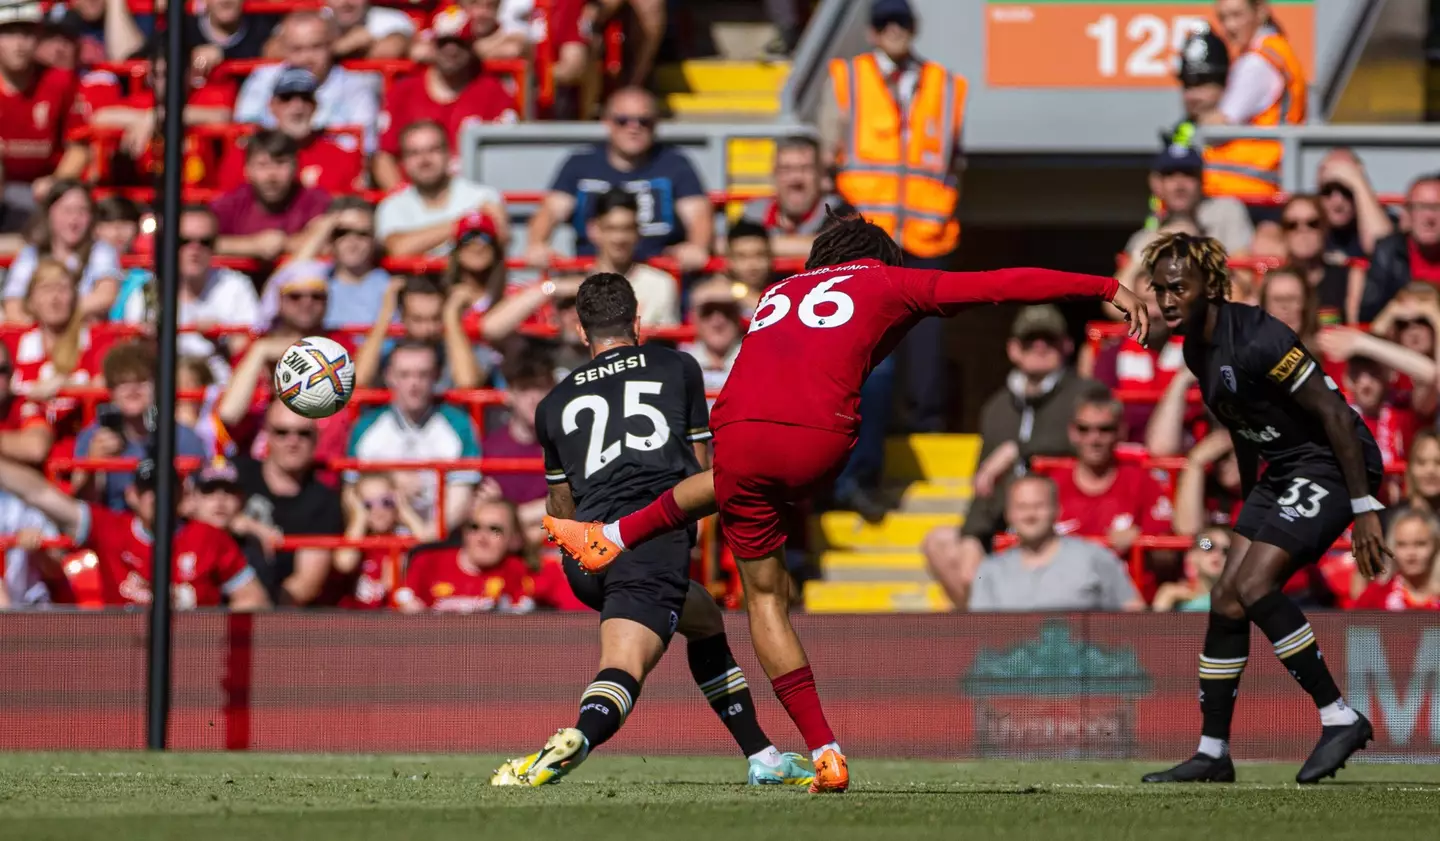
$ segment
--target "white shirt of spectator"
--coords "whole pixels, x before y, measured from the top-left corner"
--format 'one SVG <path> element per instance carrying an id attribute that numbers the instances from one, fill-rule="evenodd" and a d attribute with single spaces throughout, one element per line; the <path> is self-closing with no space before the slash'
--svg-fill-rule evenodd
<path id="1" fill-rule="evenodd" d="M 377 240 L 383 242 L 388 235 L 422 229 L 441 223 L 452 223 L 484 205 L 504 210 L 503 196 L 496 189 L 456 176 L 451 181 L 446 202 L 442 207 L 432 207 L 426 204 L 415 187 L 411 184 L 382 200 L 376 210 L 375 227 Z M 453 244 L 448 242 L 428 252 L 432 256 L 445 256 L 452 250 Z"/>
<path id="2" fill-rule="evenodd" d="M 178 325 L 183 328 L 201 324 L 252 327 L 257 317 L 258 297 L 250 277 L 230 269 L 216 268 L 211 270 L 197 300 L 180 302 Z M 209 357 L 217 351 L 210 340 L 196 333 L 181 333 L 178 338 L 178 353 L 183 356 Z M 143 296 L 136 295 L 127 300 L 121 320 L 129 324 L 146 323 L 147 317 Z"/>
<path id="3" fill-rule="evenodd" d="M 501 31 L 506 34 L 524 33 L 531 43 L 539 43 L 544 37 L 544 25 L 542 21 L 536 21 L 534 13 L 535 7 L 535 0 L 502 0 L 498 13 L 498 20 Z"/>
<path id="4" fill-rule="evenodd" d="M 418 427 L 392 408 L 387 407 L 361 431 L 353 446 L 353 458 L 369 461 L 417 461 L 442 462 L 462 458 L 465 442 L 444 409 L 433 411 Z M 437 511 L 437 473 L 433 470 L 424 470 L 397 477 L 407 495 L 417 515 L 424 519 L 434 519 Z M 445 473 L 446 489 L 477 485 L 481 479 L 479 471 L 458 470 Z M 358 481 L 359 473 L 347 472 L 344 479 L 348 482 Z"/>
<path id="5" fill-rule="evenodd" d="M 377 41 L 396 34 L 402 34 L 408 37 L 413 35 L 415 31 L 414 23 L 408 15 L 397 9 L 374 6 L 372 5 L 367 12 L 363 24 L 370 36 Z"/>
<path id="6" fill-rule="evenodd" d="M 11 548 L 4 553 L 4 576 L 0 586 L 6 588 L 12 605 L 19 607 L 47 604 L 50 600 L 49 593 L 42 581 L 38 569 L 29 563 L 29 553 L 21 549 Z M 30 528 L 39 529 L 45 537 L 55 537 L 59 535 L 58 529 L 41 512 L 8 493 L 0 492 L 0 534 L 11 535 L 22 529 Z"/>
<path id="7" fill-rule="evenodd" d="M 677 280 L 667 272 L 642 263 L 636 263 L 626 275 L 631 284 L 637 298 L 639 318 L 643 327 L 661 327 L 678 325 L 681 320 Z"/>
<path id="8" fill-rule="evenodd" d="M 339 66 L 334 66 L 316 92 L 317 108 L 311 124 L 318 129 L 337 127 L 361 127 L 364 131 L 364 143 L 366 154 L 373 153 L 377 142 L 377 127 L 380 104 L 381 78 L 377 74 L 353 72 Z M 269 105 L 284 64 L 274 64 L 260 67 L 253 71 L 240 89 L 233 117 L 235 122 L 256 124 L 272 128 L 277 124 Z M 344 144 L 340 138 L 335 142 Z"/>
<path id="9" fill-rule="evenodd" d="M 695 358 L 701 369 L 703 382 L 707 395 L 720 391 L 728 378 L 740 351 L 741 344 L 738 340 L 733 348 L 717 364 L 712 354 L 702 345 L 697 342 L 686 343 L 679 346 L 679 350 Z M 710 398 L 706 402 L 713 408 L 714 399 Z"/>
<path id="10" fill-rule="evenodd" d="M 897 96 L 901 110 L 907 111 L 914 96 L 915 91 L 918 85 L 923 62 L 912 55 L 904 71 L 900 74 L 895 89 L 891 91 Z M 887 80 L 896 71 L 896 63 L 882 51 L 876 50 L 874 54 L 879 68 L 882 74 Z"/>
<path id="11" fill-rule="evenodd" d="M 1262 28 L 1251 45 L 1252 49 L 1244 54 L 1232 65 L 1225 90 L 1217 109 L 1232 124 L 1245 125 L 1280 99 L 1284 92 L 1285 82 L 1283 74 L 1254 50 L 1264 38 L 1275 33 L 1272 29 Z"/>
<path id="12" fill-rule="evenodd" d="M 118 254 L 112 246 L 102 241 L 96 241 L 91 248 L 88 261 L 81 271 L 78 256 L 73 254 L 64 262 L 71 272 L 82 272 L 78 291 L 81 297 L 89 293 L 94 287 L 97 281 L 108 277 L 119 278 L 122 273 Z M 26 296 L 30 282 L 39 259 L 38 253 L 34 245 L 26 245 L 16 256 L 5 278 L 3 289 L 3 299 L 22 299 Z"/>

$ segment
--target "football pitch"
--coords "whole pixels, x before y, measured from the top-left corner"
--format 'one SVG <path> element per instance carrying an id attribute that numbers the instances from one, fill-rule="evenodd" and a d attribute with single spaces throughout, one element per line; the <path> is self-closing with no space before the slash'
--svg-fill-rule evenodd
<path id="1" fill-rule="evenodd" d="M 0 754 L 0 838 L 123 841 L 142 839 L 301 841 L 418 839 L 537 838 L 585 841 L 700 841 L 704 839 L 970 839 L 983 838 L 1097 841 L 1188 839 L 1371 839 L 1436 837 L 1440 766 L 1354 765 L 1337 780 L 1306 788 L 1294 785 L 1292 765 L 1242 765 L 1236 786 L 1141 786 L 1135 780 L 1155 765 L 1120 762 L 989 762 L 955 763 L 854 760 L 850 794 L 816 797 L 798 789 L 744 787 L 745 764 L 739 759 L 595 756 L 565 782 L 542 789 L 495 789 L 487 784 L 498 757 L 422 756 L 311 756 L 236 754 Z"/>

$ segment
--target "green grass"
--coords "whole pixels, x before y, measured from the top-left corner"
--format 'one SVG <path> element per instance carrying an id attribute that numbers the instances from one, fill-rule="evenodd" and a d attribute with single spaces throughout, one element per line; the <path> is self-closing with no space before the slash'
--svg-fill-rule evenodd
<path id="1" fill-rule="evenodd" d="M 1178 838 L 1329 841 L 1436 837 L 1440 766 L 1359 765 L 1342 772 L 1340 780 L 1303 789 L 1293 784 L 1293 765 L 1245 765 L 1240 768 L 1241 783 L 1230 786 L 1141 786 L 1135 782 L 1150 763 L 943 763 L 855 760 L 851 766 L 854 787 L 846 796 L 810 796 L 802 789 L 759 789 L 743 786 L 744 762 L 734 759 L 641 758 L 597 755 L 562 784 L 538 790 L 490 788 L 487 776 L 498 760 L 492 757 L 79 754 L 0 754 L 0 839 L 205 840 L 244 838 L 271 841 L 534 838 L 562 841 L 678 841 L 798 839 L 1026 839 L 1096 841 Z"/>

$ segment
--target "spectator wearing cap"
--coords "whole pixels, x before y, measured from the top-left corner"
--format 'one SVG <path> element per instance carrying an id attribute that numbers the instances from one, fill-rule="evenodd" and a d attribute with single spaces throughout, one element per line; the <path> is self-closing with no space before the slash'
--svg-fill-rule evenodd
<path id="1" fill-rule="evenodd" d="M 954 602 L 957 608 L 976 612 L 1017 611 L 1140 611 L 1146 607 L 1122 563 L 1111 551 L 1097 543 L 1061 535 L 1055 527 L 1058 508 L 1055 485 L 1047 478 L 1032 476 L 1017 480 L 1008 488 L 1005 512 L 1017 539 L 1017 546 L 984 559 L 968 593 L 951 593 L 969 597 Z"/>
<path id="2" fill-rule="evenodd" d="M 395 81 L 387 93 L 380 119 L 380 146 L 373 165 L 376 183 L 383 190 L 393 190 L 402 180 L 400 153 L 400 133 L 406 127 L 420 121 L 433 121 L 445 128 L 450 149 L 457 149 L 464 126 L 469 123 L 516 122 L 515 98 L 495 76 L 487 73 L 471 48 L 476 36 L 469 14 L 462 6 L 441 7 L 433 16 L 430 30 L 434 54 L 431 62 L 415 73 Z"/>
<path id="3" fill-rule="evenodd" d="M 78 48 L 76 60 L 78 66 L 87 67 L 104 62 L 110 58 L 109 51 L 111 36 L 109 28 L 112 0 L 71 0 L 51 6 L 46 19 L 47 24 L 74 34 Z M 128 53 L 116 59 L 130 57 Z"/>
<path id="4" fill-rule="evenodd" d="M 980 415 L 981 453 L 973 481 L 974 497 L 962 528 L 938 527 L 927 536 L 921 548 L 936 579 L 944 583 L 951 598 L 957 605 L 966 603 L 966 594 L 957 582 L 971 581 L 991 539 L 1003 528 L 1005 490 L 1013 479 L 1026 473 L 1031 457 L 1074 455 L 1068 429 L 1077 403 L 1086 395 L 1104 391 L 1104 386 L 1076 375 L 1066 362 L 1074 349 L 1065 319 L 1052 304 L 1022 307 L 1014 322 L 1006 352 L 1013 367 L 1003 388 L 984 403 Z"/>
<path id="5" fill-rule="evenodd" d="M 1317 176 L 1318 192 L 1327 222 L 1325 250 L 1330 259 L 1337 262 L 1350 259 L 1366 257 L 1373 253 L 1378 243 L 1395 233 L 1395 221 L 1381 203 L 1360 159 L 1349 148 L 1339 147 L 1329 151 L 1321 162 Z"/>
<path id="6" fill-rule="evenodd" d="M 265 542 L 273 536 L 264 529 L 258 529 L 258 535 L 246 530 L 254 527 L 254 522 L 241 515 L 246 498 L 235 463 L 222 456 L 209 460 L 200 469 L 186 476 L 182 513 L 186 518 L 227 531 L 240 548 L 250 566 L 258 575 L 269 570 L 271 565 L 271 551 Z M 281 592 L 267 588 L 267 593 L 272 602 L 278 602 Z M 268 584 L 262 575 L 262 586 Z"/>
<path id="7" fill-rule="evenodd" d="M 1254 235 L 1254 230 L 1244 204 L 1234 197 L 1206 197 L 1201 189 L 1204 165 L 1202 154 L 1195 148 L 1172 143 L 1160 152 L 1152 162 L 1149 180 L 1151 193 L 1158 200 L 1157 213 L 1153 220 L 1130 236 L 1124 251 L 1135 261 L 1146 244 L 1153 238 L 1155 229 L 1173 217 L 1191 218 L 1204 236 L 1214 237 L 1233 255 L 1249 253 Z"/>
<path id="8" fill-rule="evenodd" d="M 277 130 L 295 142 L 298 179 L 303 187 L 320 189 L 335 196 L 355 192 L 364 187 L 365 160 L 356 138 L 348 135 L 330 135 L 314 126 L 314 117 L 317 106 L 315 97 L 319 82 L 309 71 L 299 68 L 287 68 L 281 72 L 269 105 Z M 246 181 L 247 142 L 242 139 L 239 143 L 227 145 L 218 167 L 217 186 L 222 192 L 240 188 Z"/>
<path id="9" fill-rule="evenodd" d="M 534 267 L 548 266 L 556 255 L 550 240 L 558 225 L 568 222 L 576 234 L 575 249 L 578 256 L 593 256 L 598 248 L 588 235 L 588 225 L 599 197 L 619 187 L 637 195 L 639 238 L 635 257 L 643 262 L 666 254 L 677 261 L 684 272 L 700 271 L 710 258 L 714 234 L 714 209 L 693 165 L 680 149 L 654 140 L 659 108 L 655 96 L 643 88 L 624 88 L 611 95 L 604 114 L 608 143 L 571 154 L 562 164 L 539 210 L 529 223 L 526 259 Z"/>
<path id="10" fill-rule="evenodd" d="M 405 57 L 416 29 L 409 15 L 398 9 L 377 6 L 368 0 L 326 0 L 325 7 L 340 33 L 332 49 L 337 59 L 396 59 Z"/>
<path id="11" fill-rule="evenodd" d="M 631 282 L 639 305 L 638 313 L 642 327 L 662 327 L 680 324 L 679 281 L 671 274 L 638 261 L 636 252 L 641 239 L 639 206 L 635 195 L 621 188 L 615 188 L 595 199 L 592 216 L 587 224 L 587 237 L 596 247 L 593 272 L 609 272 L 623 275 Z"/>
<path id="12" fill-rule="evenodd" d="M 390 273 L 379 267 L 380 251 L 375 235 L 374 205 L 357 196 L 342 196 L 333 200 L 326 213 L 309 226 L 306 238 L 292 257 L 296 262 L 321 258 L 330 261 L 329 300 L 324 325 L 329 330 L 377 323 L 383 300 L 391 279 Z"/>
<path id="13" fill-rule="evenodd" d="M 721 279 L 713 279 L 693 289 L 690 296 L 691 322 L 695 328 L 695 340 L 681 345 L 679 349 L 695 358 L 701 369 L 706 395 L 716 395 L 724 385 L 738 355 L 744 334 L 741 321 L 741 300 L 736 293 L 741 290 L 734 284 Z M 714 405 L 712 396 L 708 402 Z"/>
<path id="14" fill-rule="evenodd" d="M 1409 224 L 1408 231 L 1396 233 L 1380 241 L 1376 246 L 1367 275 L 1359 316 L 1362 322 L 1370 322 L 1409 282 L 1418 281 L 1440 286 L 1440 172 L 1423 175 L 1412 183 L 1407 192 L 1405 208 Z"/>
<path id="15" fill-rule="evenodd" d="M 218 355 L 225 357 L 237 356 L 244 351 L 248 338 L 236 333 L 217 342 L 201 333 L 215 327 L 247 327 L 255 323 L 260 310 L 254 283 L 249 277 L 235 270 L 213 265 L 218 234 L 218 222 L 214 211 L 207 204 L 183 206 L 179 221 L 180 248 L 178 266 L 178 325 L 187 331 L 178 335 L 178 346 L 180 354 L 207 358 Z M 117 301 L 111 318 L 130 324 L 147 325 L 155 323 L 157 299 L 152 272 L 144 271 L 144 284 L 129 287 Z"/>
<path id="16" fill-rule="evenodd" d="M 262 432 L 265 442 L 261 459 L 244 456 L 235 459 L 239 482 L 245 500 L 240 516 L 233 520 L 230 529 L 257 537 L 270 549 L 267 568 L 260 571 L 259 579 L 267 591 L 273 593 L 277 604 L 308 605 L 320 596 L 332 569 L 332 551 L 308 547 L 292 551 L 274 551 L 275 543 L 286 535 L 340 536 L 344 531 L 344 518 L 338 494 L 317 478 L 317 446 L 319 434 L 316 421 L 295 414 L 278 401 L 272 401 L 264 412 Z"/>
<path id="17" fill-rule="evenodd" d="M 143 458 L 153 437 L 156 411 L 154 378 L 156 361 L 154 349 L 145 342 L 131 341 L 113 346 L 104 358 L 103 371 L 111 400 L 97 409 L 96 420 L 81 430 L 75 444 L 75 452 L 79 458 Z M 123 511 L 126 507 L 126 491 L 133 478 L 129 472 L 76 470 L 70 479 L 75 497 L 96 502 L 114 511 Z M 176 424 L 176 456 L 203 458 L 208 455 L 207 447 L 193 428 Z"/>
<path id="18" fill-rule="evenodd" d="M 452 249 L 456 222 L 468 214 L 477 211 L 489 215 L 494 223 L 499 241 L 504 245 L 509 239 L 509 222 L 503 198 L 497 190 L 449 173 L 450 145 L 445 128 L 433 121 L 423 120 L 402 128 L 398 139 L 402 168 L 409 185 L 381 200 L 376 213 L 376 231 L 387 253 L 393 256 L 445 256 Z"/>
<path id="19" fill-rule="evenodd" d="M 794 135 L 777 141 L 773 174 L 775 195 L 770 198 L 754 199 L 746 204 L 741 217 L 743 221 L 762 226 L 770 236 L 774 255 L 782 257 L 806 257 L 826 218 L 825 208 L 829 205 L 835 212 L 841 212 L 845 202 L 837 195 L 823 190 L 820 144 L 814 138 L 802 135 Z"/>
<path id="20" fill-rule="evenodd" d="M 253 71 L 240 89 L 234 117 L 236 121 L 274 127 L 277 120 L 269 107 L 281 75 L 288 67 L 307 70 L 320 83 L 315 92 L 317 108 L 312 121 L 316 128 L 359 127 L 364 133 L 364 151 L 369 154 L 375 150 L 381 79 L 374 74 L 350 71 L 335 64 L 334 46 L 339 36 L 336 22 L 317 11 L 297 11 L 285 18 L 279 42 L 284 64 L 264 66 Z"/>
<path id="21" fill-rule="evenodd" d="M 465 0 L 459 3 L 440 3 L 437 10 L 442 13 L 448 8 L 463 13 L 463 18 L 457 18 L 467 23 L 469 28 L 465 44 L 467 50 L 481 61 L 526 58 L 531 50 L 530 26 L 527 13 L 523 16 L 526 20 L 522 20 L 502 9 L 502 2 L 513 8 L 516 0 Z M 433 25 L 418 34 L 411 45 L 410 58 L 421 63 L 428 63 L 434 59 L 434 49 L 440 33 Z"/>
<path id="22" fill-rule="evenodd" d="M 473 346 L 464 330 L 463 319 L 473 300 L 473 290 L 467 287 L 453 287 L 447 292 L 429 276 L 395 277 L 388 286 L 377 318 L 354 358 L 356 384 L 377 386 L 380 372 L 388 369 L 388 360 L 395 348 L 404 343 L 423 344 L 434 349 L 439 367 L 436 384 L 439 389 L 479 387 L 481 369 Z M 397 315 L 403 336 L 398 341 L 390 337 L 390 328 Z"/>
<path id="23" fill-rule="evenodd" d="M 919 23 L 909 0 L 872 0 L 867 38 L 872 49 L 850 59 L 836 58 L 830 62 L 831 95 L 823 97 L 819 121 L 826 162 L 835 165 L 835 190 L 854 208 L 887 231 L 903 249 L 907 268 L 948 269 L 961 236 L 957 213 L 964 160 L 962 142 L 968 81 L 939 64 L 916 55 L 913 49 Z M 939 432 L 946 426 L 948 383 L 944 374 L 941 321 L 935 317 L 921 320 L 905 337 L 902 346 L 909 425 L 913 431 Z M 885 415 L 889 396 L 872 387 L 871 407 L 861 406 L 861 414 Z M 894 380 L 885 371 L 880 381 Z"/>
<path id="24" fill-rule="evenodd" d="M 153 456 L 148 454 L 139 464 L 125 496 L 128 511 L 119 512 L 69 496 L 33 469 L 0 457 L 0 490 L 6 490 L 45 514 L 79 547 L 93 551 L 98 565 L 103 601 L 107 606 L 146 606 L 152 601 L 153 528 L 156 520 L 155 484 L 158 472 Z M 182 610 L 227 605 L 233 610 L 266 609 L 271 603 L 237 545 L 224 531 L 199 522 L 183 521 L 175 533 L 172 554 L 171 593 L 175 607 Z"/>
<path id="25" fill-rule="evenodd" d="M 432 343 L 407 338 L 396 345 L 386 361 L 385 385 L 391 392 L 391 404 L 364 412 L 352 429 L 347 457 L 375 461 L 426 461 L 445 462 L 481 456 L 475 424 L 461 408 L 436 401 L 440 357 Z M 396 475 L 397 484 L 421 518 L 434 519 L 438 512 L 438 482 L 433 469 L 415 472 L 403 471 Z M 459 524 L 469 509 L 473 489 L 482 478 L 475 470 L 453 470 L 445 474 L 444 521 Z"/>
<path id="26" fill-rule="evenodd" d="M 220 196 L 211 204 L 218 220 L 219 234 L 215 250 L 221 254 L 272 260 L 303 245 L 303 230 L 312 220 L 327 210 L 331 196 L 323 190 L 300 183 L 297 161 L 298 146 L 294 140 L 276 129 L 259 131 L 249 139 L 245 152 L 245 184 Z"/>
<path id="27" fill-rule="evenodd" d="M 37 208 L 37 202 L 49 192 L 52 181 L 82 178 L 91 163 L 89 144 L 67 140 L 88 123 L 84 103 L 78 98 L 78 81 L 72 72 L 43 66 L 35 57 L 38 26 L 43 16 L 40 2 L 21 2 L 0 7 L 0 113 L 29 117 L 0 120 L 0 201 L 0 234 L 22 231 Z"/>
<path id="28" fill-rule="evenodd" d="M 487 424 L 487 432 L 481 444 L 481 450 L 489 458 L 512 459 L 538 459 L 544 456 L 536 434 L 535 416 L 538 405 L 555 385 L 553 367 L 541 355 L 522 351 L 506 361 L 502 370 L 505 382 L 505 412 L 503 422 Z M 546 512 L 545 505 L 548 491 L 543 475 L 536 473 L 497 473 L 490 477 L 498 494 L 516 506 L 523 526 L 527 529 L 539 524 Z"/>

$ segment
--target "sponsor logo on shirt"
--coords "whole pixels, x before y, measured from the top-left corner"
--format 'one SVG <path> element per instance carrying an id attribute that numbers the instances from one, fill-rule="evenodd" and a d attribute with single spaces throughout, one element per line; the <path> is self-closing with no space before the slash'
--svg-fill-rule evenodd
<path id="1" fill-rule="evenodd" d="M 1233 393 L 1238 393 L 1238 385 L 1235 373 L 1231 366 L 1225 365 L 1220 368 L 1222 378 L 1227 388 Z"/>
<path id="2" fill-rule="evenodd" d="M 1291 349 L 1269 372 L 1268 376 L 1277 383 L 1282 383 L 1290 377 L 1298 368 L 1305 357 L 1304 351 L 1298 346 Z"/>
<path id="3" fill-rule="evenodd" d="M 1268 443 L 1278 440 L 1282 435 L 1271 426 L 1266 426 L 1264 430 L 1258 432 L 1254 430 L 1242 427 L 1235 430 L 1236 434 L 1245 439 L 1255 443 Z"/>

